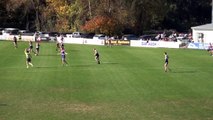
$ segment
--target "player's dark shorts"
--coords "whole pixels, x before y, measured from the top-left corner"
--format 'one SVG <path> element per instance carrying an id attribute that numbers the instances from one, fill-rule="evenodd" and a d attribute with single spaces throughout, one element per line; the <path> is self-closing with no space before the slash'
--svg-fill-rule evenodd
<path id="1" fill-rule="evenodd" d="M 94 55 L 98 58 L 99 56 L 98 52 L 97 54 Z"/>
<path id="2" fill-rule="evenodd" d="M 165 64 L 168 64 L 169 63 L 167 58 L 165 61 Z"/>
<path id="3" fill-rule="evenodd" d="M 211 51 L 213 51 L 212 47 L 211 49 L 210 47 L 209 49 L 206 50 L 210 52 Z"/>
<path id="4" fill-rule="evenodd" d="M 27 58 L 27 62 L 31 62 L 31 58 Z"/>
<path id="5" fill-rule="evenodd" d="M 30 49 L 33 49 L 33 46 L 30 46 Z"/>
<path id="6" fill-rule="evenodd" d="M 39 51 L 39 48 L 36 48 L 37 51 Z"/>

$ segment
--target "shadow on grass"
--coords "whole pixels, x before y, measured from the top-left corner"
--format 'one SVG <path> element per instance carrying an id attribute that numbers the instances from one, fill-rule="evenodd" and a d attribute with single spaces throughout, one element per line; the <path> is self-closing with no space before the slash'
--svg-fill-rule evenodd
<path id="1" fill-rule="evenodd" d="M 101 64 L 118 64 L 120 63 L 112 62 L 101 62 Z"/>
<path id="2" fill-rule="evenodd" d="M 58 68 L 63 66 L 35 66 L 37 67 L 33 67 L 36 68 L 40 69 L 45 68 Z"/>
<path id="3" fill-rule="evenodd" d="M 197 73 L 199 71 L 187 70 L 177 71 L 179 70 L 175 71 L 170 71 L 171 73 L 175 73 L 188 74 Z"/>
<path id="4" fill-rule="evenodd" d="M 60 54 L 40 54 L 36 57 L 43 56 L 60 56 Z"/>
<path id="5" fill-rule="evenodd" d="M 62 66 L 64 65 L 54 66 L 40 66 L 34 67 L 39 69 L 46 68 L 66 68 L 79 67 L 87 67 L 94 66 L 94 64 L 89 64 L 85 65 L 87 64 L 83 65 L 84 64 L 80 65 L 66 65 Z"/>
<path id="6" fill-rule="evenodd" d="M 86 64 L 88 65 L 84 64 L 85 65 L 81 64 L 83 65 L 77 65 L 65 66 L 66 67 L 90 67 L 96 65 L 94 64 Z"/>
<path id="7" fill-rule="evenodd" d="M 98 64 L 94 62 L 94 64 L 79 64 L 71 65 L 67 64 L 69 65 L 66 65 L 62 66 L 64 65 L 52 66 L 35 66 L 34 68 L 42 69 L 43 68 L 66 68 L 79 67 L 77 68 L 83 67 L 81 68 L 86 67 L 90 67 L 103 64 L 117 64 L 119 63 L 109 62 L 103 62 L 100 64 Z"/>
<path id="8" fill-rule="evenodd" d="M 9 105 L 8 104 L 2 103 L 0 103 L 0 107 L 4 107 Z"/>

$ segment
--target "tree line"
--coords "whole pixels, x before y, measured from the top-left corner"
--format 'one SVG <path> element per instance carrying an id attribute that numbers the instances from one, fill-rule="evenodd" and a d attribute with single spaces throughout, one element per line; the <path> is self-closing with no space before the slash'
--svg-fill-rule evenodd
<path id="1" fill-rule="evenodd" d="M 143 34 L 145 31 L 156 30 L 173 29 L 181 32 L 189 30 L 191 26 L 199 25 L 211 22 L 212 1 L 210 0 L 0 0 L 0 27 L 16 27 L 33 31 L 45 31 L 68 32 L 78 31 L 94 33 L 104 33 L 108 35 L 117 35 L 129 33 L 139 34 Z"/>

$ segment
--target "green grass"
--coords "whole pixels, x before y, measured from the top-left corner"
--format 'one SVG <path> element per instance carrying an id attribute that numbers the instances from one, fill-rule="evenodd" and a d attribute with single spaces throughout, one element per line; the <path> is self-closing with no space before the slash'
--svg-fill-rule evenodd
<path id="1" fill-rule="evenodd" d="M 213 57 L 209 56 L 207 52 L 202 50 L 150 48 L 136 48 L 125 46 L 116 46 L 109 48 L 102 46 L 93 46 L 66 44 L 65 46 L 68 53 L 67 58 L 69 66 L 61 66 L 60 56 L 55 52 L 55 43 L 41 43 L 41 52 L 39 56 L 33 56 L 33 61 L 34 67 L 27 69 L 25 63 L 24 49 L 28 46 L 28 42 L 19 42 L 19 49 L 14 49 L 11 42 L 0 41 L 0 120 L 213 120 Z M 171 72 L 165 73 L 163 69 L 164 59 L 163 51 L 167 51 L 170 57 L 170 64 Z M 98 49 L 101 55 L 101 65 L 95 63 L 92 49 L 95 47 Z"/>

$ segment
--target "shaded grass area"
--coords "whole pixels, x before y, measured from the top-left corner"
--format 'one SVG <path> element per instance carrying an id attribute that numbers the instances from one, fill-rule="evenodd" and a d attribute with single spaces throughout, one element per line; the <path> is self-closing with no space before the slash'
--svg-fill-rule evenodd
<path id="1" fill-rule="evenodd" d="M 66 44 L 65 47 L 68 54 L 67 59 L 69 66 L 66 67 L 61 65 L 60 56 L 55 50 L 55 43 L 41 43 L 41 52 L 39 56 L 33 56 L 33 61 L 34 67 L 26 70 L 24 50 L 29 44 L 25 42 L 19 42 L 19 49 L 14 49 L 11 42 L 0 41 L 0 120 L 71 120 L 69 119 L 77 120 L 181 120 L 213 120 L 213 90 L 212 83 L 213 59 L 206 51 L 181 49 L 167 49 L 159 48 L 155 49 L 145 48 L 135 48 L 124 46 L 116 46 L 109 48 L 103 46 L 91 46 Z M 167 51 L 170 57 L 170 68 L 173 70 L 167 73 L 163 72 L 164 57 L 162 52 Z M 101 57 L 101 65 L 95 63 L 92 49 L 95 47 L 99 50 Z"/>

